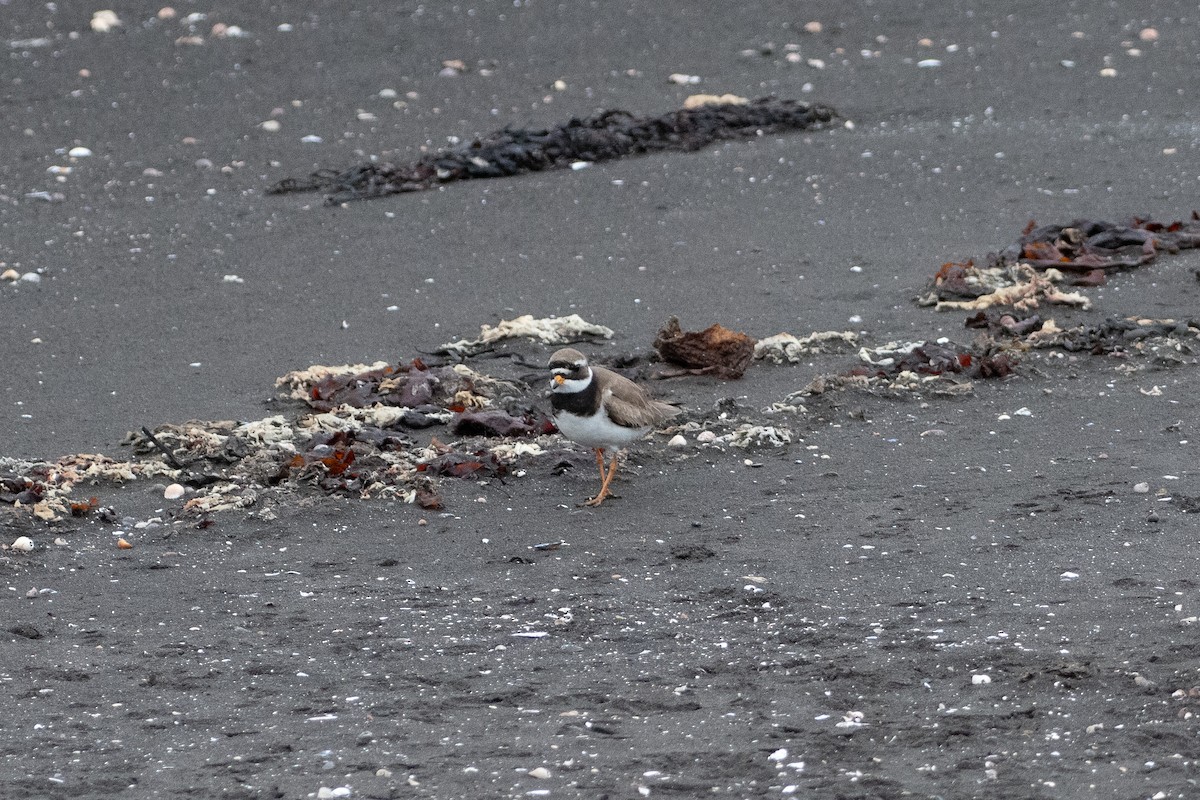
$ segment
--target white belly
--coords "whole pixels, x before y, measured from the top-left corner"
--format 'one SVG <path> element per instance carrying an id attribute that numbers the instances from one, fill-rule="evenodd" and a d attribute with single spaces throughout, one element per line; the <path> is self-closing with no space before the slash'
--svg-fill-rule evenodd
<path id="1" fill-rule="evenodd" d="M 602 414 L 591 416 L 579 416 L 566 412 L 561 412 L 555 415 L 554 420 L 560 431 L 566 438 L 588 447 L 618 449 L 626 446 L 643 437 L 650 431 L 649 427 L 631 429 L 614 424 Z"/>

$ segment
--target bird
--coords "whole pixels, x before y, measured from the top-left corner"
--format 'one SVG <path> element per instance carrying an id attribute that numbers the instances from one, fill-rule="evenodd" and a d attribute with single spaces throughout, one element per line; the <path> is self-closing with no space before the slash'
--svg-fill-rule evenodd
<path id="1" fill-rule="evenodd" d="M 619 450 L 642 438 L 653 429 L 681 412 L 678 407 L 651 398 L 641 387 L 616 372 L 597 366 L 591 366 L 583 353 L 570 347 L 553 352 L 549 360 L 551 373 L 551 400 L 554 421 L 562 435 L 571 440 L 594 450 L 601 479 L 600 491 L 582 505 L 597 507 L 610 495 L 610 485 L 617 470 Z M 613 452 L 610 466 L 605 470 L 605 451 Z"/>

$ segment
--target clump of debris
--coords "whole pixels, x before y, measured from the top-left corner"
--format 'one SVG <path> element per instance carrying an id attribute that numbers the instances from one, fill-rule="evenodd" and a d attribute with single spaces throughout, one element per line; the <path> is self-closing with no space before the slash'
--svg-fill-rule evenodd
<path id="1" fill-rule="evenodd" d="M 520 382 L 498 380 L 461 365 L 431 365 L 418 358 L 405 363 L 308 367 L 277 379 L 283 401 L 301 401 L 287 412 L 252 421 L 194 421 L 131 432 L 124 439 L 133 456 L 123 461 L 97 455 L 71 455 L 50 463 L 0 458 L 0 502 L 17 509 L 28 508 L 38 519 L 49 520 L 89 513 L 93 508 L 70 499 L 77 486 L 158 478 L 177 482 L 193 490 L 183 510 L 196 515 L 257 505 L 267 496 L 308 489 L 363 498 L 390 497 L 432 508 L 441 508 L 434 478 L 443 476 L 480 479 L 503 479 L 512 460 L 540 452 L 536 438 L 555 429 L 546 415 L 530 404 L 530 387 Z M 453 446 L 434 437 L 422 445 L 413 432 L 436 425 L 446 426 L 463 440 Z M 529 440 L 520 447 L 488 448 L 479 442 L 488 437 Z"/>
<path id="2" fill-rule="evenodd" d="M 1063 291 L 1059 285 L 1088 286 L 1104 285 L 1110 272 L 1136 269 L 1154 261 L 1161 252 L 1172 253 L 1200 246 L 1200 215 L 1193 211 L 1190 220 L 1164 223 L 1138 217 L 1124 224 L 1098 220 L 1077 220 L 1067 225 L 1038 225 L 1031 221 L 1016 242 L 978 264 L 972 261 L 945 263 L 934 277 L 929 291 L 918 299 L 919 304 L 943 310 L 979 310 L 997 306 L 1010 306 L 1027 312 L 1043 303 L 1074 305 L 1084 309 L 1090 308 L 1091 300 L 1078 292 Z"/>

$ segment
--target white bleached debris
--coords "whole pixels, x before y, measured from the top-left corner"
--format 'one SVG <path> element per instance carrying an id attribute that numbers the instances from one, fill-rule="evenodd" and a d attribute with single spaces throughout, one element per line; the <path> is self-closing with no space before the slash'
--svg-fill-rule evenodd
<path id="1" fill-rule="evenodd" d="M 792 442 L 793 435 L 789 428 L 776 426 L 760 426 L 745 424 L 729 435 L 729 442 L 731 446 L 745 448 L 760 446 L 782 447 Z"/>
<path id="2" fill-rule="evenodd" d="M 114 11 L 106 9 L 94 12 L 90 22 L 90 27 L 94 32 L 105 33 L 121 26 L 122 22 Z"/>
<path id="3" fill-rule="evenodd" d="M 691 85 L 700 83 L 701 79 L 700 76 L 681 73 L 673 73 L 668 76 L 668 82 L 680 85 Z"/>
<path id="4" fill-rule="evenodd" d="M 68 156 L 72 158 L 87 158 L 93 156 L 93 151 L 87 147 L 79 146 L 71 148 L 68 152 Z"/>
<path id="5" fill-rule="evenodd" d="M 682 434 L 677 434 L 668 441 L 668 447 L 678 448 L 687 447 L 687 440 Z"/>
<path id="6" fill-rule="evenodd" d="M 276 379 L 275 384 L 277 388 L 287 388 L 291 390 L 289 396 L 294 399 L 305 400 L 309 397 L 309 388 L 327 378 L 342 375 L 353 374 L 384 369 L 390 366 L 389 362 L 380 360 L 371 364 L 321 365 L 314 365 L 302 370 L 292 371 Z"/>
<path id="7" fill-rule="evenodd" d="M 685 99 L 683 106 L 686 109 L 693 109 L 709 105 L 744 105 L 749 103 L 748 99 L 744 97 L 732 94 L 715 95 L 713 94 L 697 94 L 692 95 Z"/>
<path id="8" fill-rule="evenodd" d="M 504 442 L 489 447 L 490 451 L 499 461 L 507 463 L 528 456 L 538 456 L 545 452 L 543 448 L 537 444 L 532 442 L 512 441 L 514 442 Z"/>
<path id="9" fill-rule="evenodd" d="M 800 338 L 786 332 L 760 339 L 754 346 L 754 357 L 776 363 L 796 363 L 801 361 L 803 355 L 819 353 L 824 351 L 824 345 L 831 343 L 839 343 L 852 346 L 858 345 L 858 335 L 850 331 L 819 331 Z"/>
<path id="10" fill-rule="evenodd" d="M 789 757 L 789 751 L 785 748 L 780 748 L 773 752 L 768 756 L 768 760 L 775 762 L 783 762 Z"/>
<path id="11" fill-rule="evenodd" d="M 501 340 L 512 338 L 530 338 L 546 344 L 563 344 L 592 336 L 610 339 L 615 335 L 612 329 L 588 322 L 576 314 L 560 317 L 535 318 L 527 314 L 511 320 L 503 320 L 497 326 L 482 325 L 480 335 L 477 339 L 445 343 L 438 347 L 436 352 L 440 354 L 464 354 Z"/>
<path id="12" fill-rule="evenodd" d="M 986 685 L 991 683 L 991 677 L 986 674 L 973 674 L 971 678 L 973 685 Z"/>
<path id="13" fill-rule="evenodd" d="M 176 500 L 182 497 L 185 493 L 185 488 L 180 484 L 176 483 L 172 483 L 165 488 L 164 493 L 164 499 L 171 500 Z"/>
<path id="14" fill-rule="evenodd" d="M 530 770 L 526 773 L 531 777 L 539 779 L 549 779 L 553 774 L 546 768 L 540 766 Z"/>
<path id="15" fill-rule="evenodd" d="M 865 726 L 867 724 L 863 721 L 864 717 L 863 712 L 857 711 L 851 711 L 844 715 L 842 721 L 836 723 L 835 727 L 842 728 L 856 728 Z"/>
<path id="16" fill-rule="evenodd" d="M 14 540 L 10 546 L 10 549 L 22 553 L 30 553 L 34 548 L 34 543 L 28 536 L 22 536 Z"/>

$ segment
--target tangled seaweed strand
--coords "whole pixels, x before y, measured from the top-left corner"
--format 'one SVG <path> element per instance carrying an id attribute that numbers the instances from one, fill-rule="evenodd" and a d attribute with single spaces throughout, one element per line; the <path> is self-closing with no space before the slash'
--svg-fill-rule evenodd
<path id="1" fill-rule="evenodd" d="M 820 128 L 838 117 L 835 110 L 825 106 L 767 97 L 744 104 L 716 104 L 678 110 L 658 117 L 639 117 L 621 110 L 610 110 L 546 130 L 504 128 L 466 146 L 433 153 L 407 165 L 366 163 L 342 172 L 318 170 L 306 180 L 284 179 L 268 190 L 270 194 L 327 191 L 326 205 L 424 190 L 442 184 L 465 179 L 503 177 L 538 171 L 564 168 L 577 161 L 599 161 L 663 151 L 693 151 L 716 141 L 742 139 L 759 134 Z"/>
<path id="2" fill-rule="evenodd" d="M 1190 222 L 1177 221 L 1166 223 L 1134 217 L 1127 225 L 1099 220 L 1077 220 L 1068 225 L 1048 225 L 1036 227 L 1031 223 L 1019 240 L 995 256 L 991 265 L 1007 266 L 1023 262 L 1037 268 L 1055 268 L 1076 271 L 1134 269 L 1154 260 L 1161 250 L 1172 253 L 1185 249 L 1200 247 L 1200 215 L 1193 211 Z"/>

